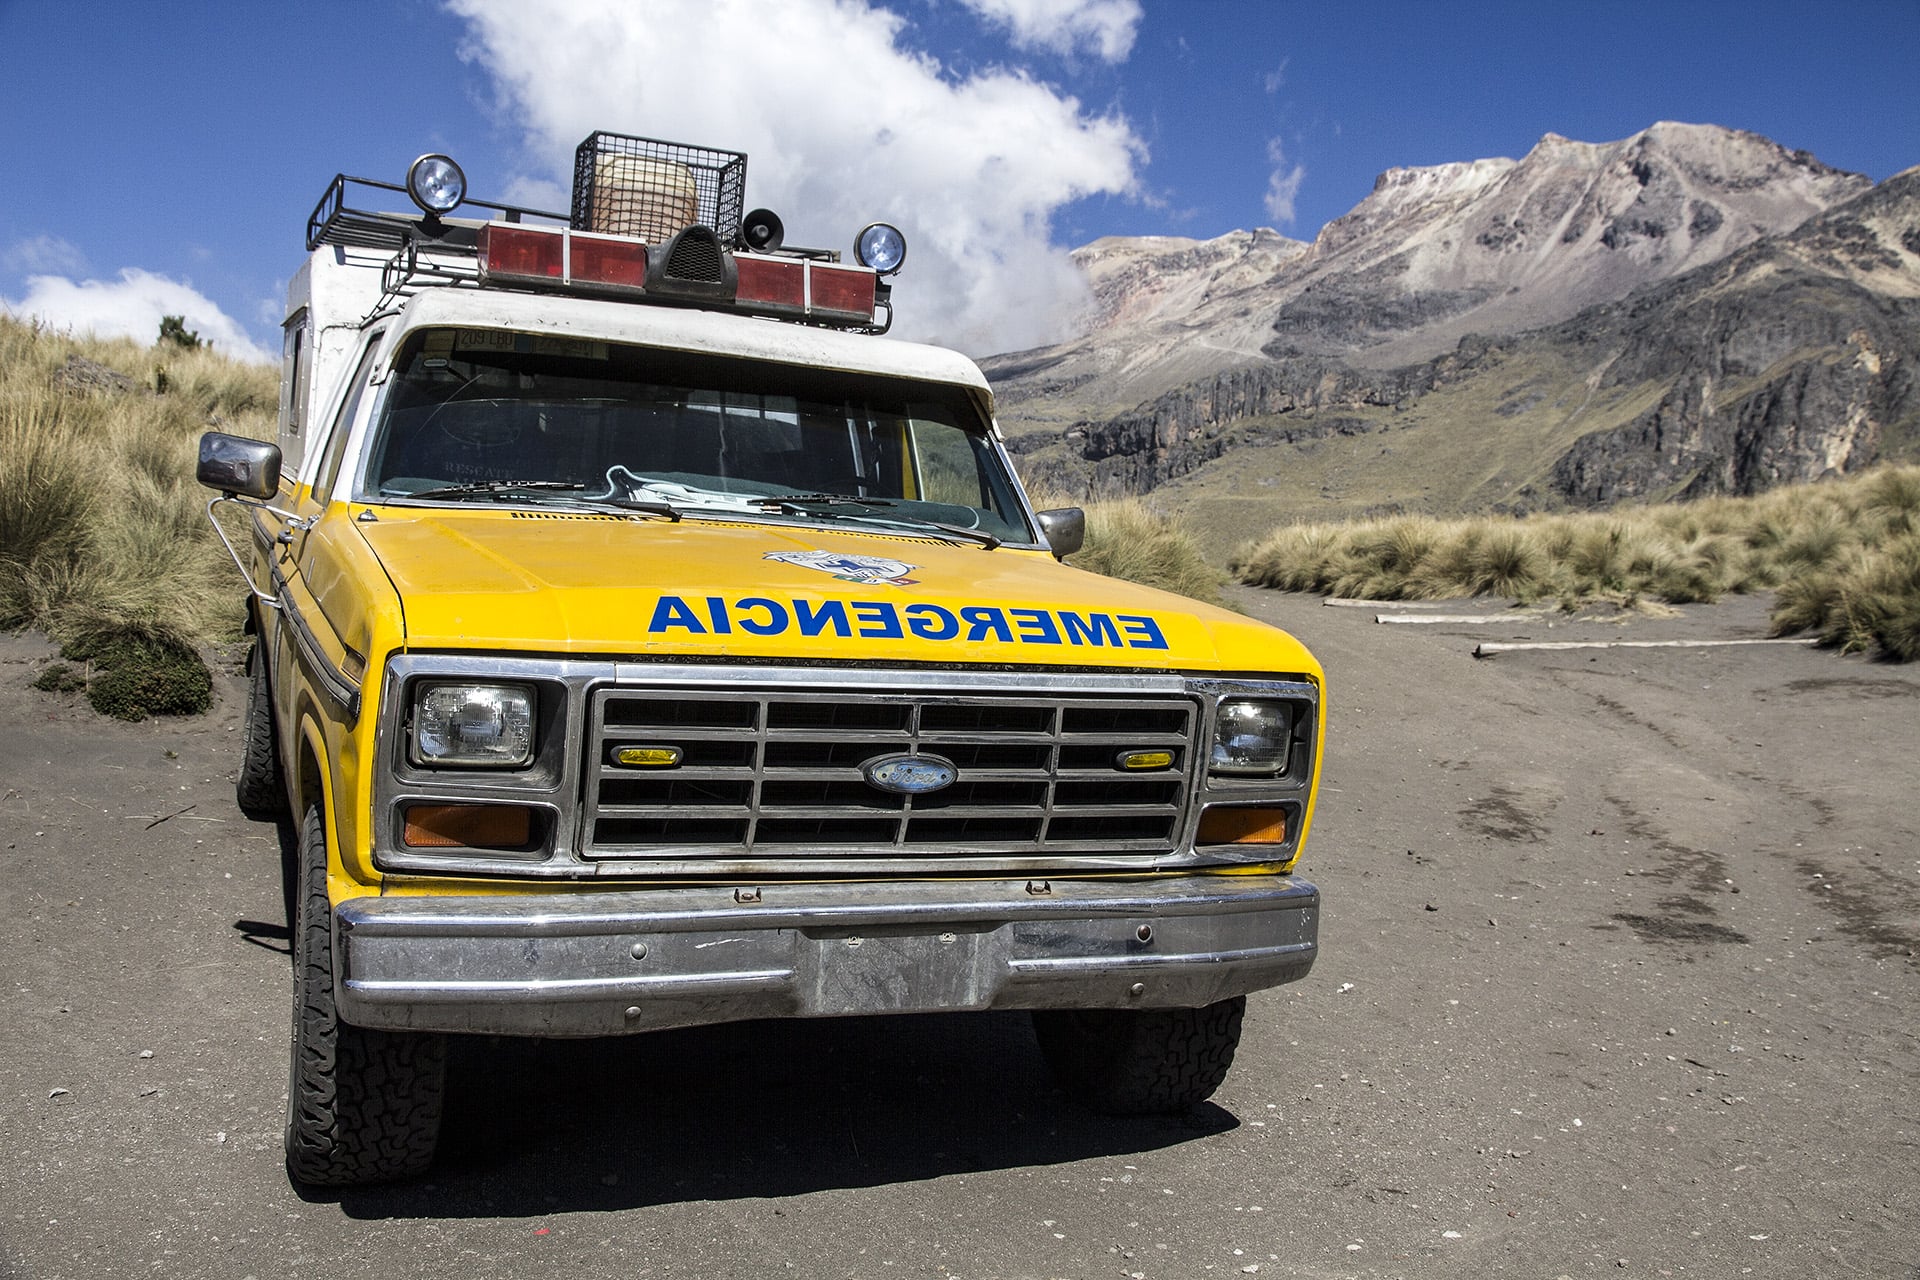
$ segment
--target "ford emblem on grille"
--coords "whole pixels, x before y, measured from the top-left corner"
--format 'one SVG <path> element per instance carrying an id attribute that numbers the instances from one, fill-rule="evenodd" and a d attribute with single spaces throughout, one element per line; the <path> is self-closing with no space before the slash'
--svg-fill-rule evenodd
<path id="1" fill-rule="evenodd" d="M 957 768 L 949 761 L 938 756 L 897 754 L 872 759 L 863 766 L 863 773 L 869 784 L 883 791 L 906 795 L 919 795 L 934 792 L 950 786 L 957 778 Z"/>

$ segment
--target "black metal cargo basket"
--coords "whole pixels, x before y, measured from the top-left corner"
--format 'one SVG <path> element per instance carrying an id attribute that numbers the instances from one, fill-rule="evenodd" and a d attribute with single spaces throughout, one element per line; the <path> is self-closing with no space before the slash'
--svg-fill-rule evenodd
<path id="1" fill-rule="evenodd" d="M 650 243 L 662 243 L 684 227 L 698 223 L 713 228 L 724 246 L 737 240 L 743 210 L 746 154 L 599 131 L 590 135 L 577 147 L 570 226 L 577 230 L 639 237 Z"/>

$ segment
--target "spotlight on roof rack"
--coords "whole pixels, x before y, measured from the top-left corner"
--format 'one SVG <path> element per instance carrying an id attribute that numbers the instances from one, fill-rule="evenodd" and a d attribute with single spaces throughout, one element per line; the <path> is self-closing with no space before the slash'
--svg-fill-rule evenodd
<path id="1" fill-rule="evenodd" d="M 406 184 L 409 196 L 426 213 L 436 216 L 448 213 L 461 204 L 466 194 L 466 179 L 460 167 L 449 156 L 431 153 L 420 157 L 409 167 Z"/>
<path id="2" fill-rule="evenodd" d="M 894 226 L 883 223 L 874 223 L 863 229 L 856 238 L 855 250 L 858 261 L 881 276 L 892 275 L 900 270 L 906 254 L 906 242 L 903 234 Z"/>

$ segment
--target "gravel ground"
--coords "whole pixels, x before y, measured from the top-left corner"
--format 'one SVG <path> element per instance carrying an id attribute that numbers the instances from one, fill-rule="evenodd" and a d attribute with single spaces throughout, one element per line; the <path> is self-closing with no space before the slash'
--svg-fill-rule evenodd
<path id="1" fill-rule="evenodd" d="M 1493 621 L 1390 625 L 1304 597 L 1242 590 L 1238 606 L 1297 631 L 1328 667 L 1332 727 L 1318 820 L 1302 869 L 1325 893 L 1321 962 L 1305 982 L 1252 998 L 1237 1067 L 1214 1102 L 1181 1119 L 1111 1121 L 1080 1111 L 1051 1088 L 1020 1015 L 745 1025 L 592 1043 L 458 1041 L 443 1158 L 424 1182 L 339 1196 L 297 1194 L 280 1168 L 288 982 L 279 880 L 282 832 L 242 818 L 231 800 L 242 686 L 222 676 L 211 715 L 130 725 L 100 719 L 75 698 L 27 688 L 51 649 L 31 635 L 0 639 L 0 1275 L 26 1277 L 967 1277 L 1838 1276 L 1920 1280 L 1920 820 L 1913 805 L 1920 738 L 1920 672 L 1793 646 L 1527 650 L 1474 659 L 1480 642 L 1758 638 L 1766 601 L 1741 600 L 1621 623 L 1454 604 L 1439 612 Z"/>

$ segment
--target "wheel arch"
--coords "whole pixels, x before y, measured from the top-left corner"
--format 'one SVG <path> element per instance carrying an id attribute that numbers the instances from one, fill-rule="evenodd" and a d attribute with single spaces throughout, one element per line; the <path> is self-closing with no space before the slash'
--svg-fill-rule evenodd
<path id="1" fill-rule="evenodd" d="M 309 705 L 299 717 L 296 732 L 298 747 L 297 761 L 290 775 L 294 791 L 294 813 L 301 814 L 316 803 L 320 807 L 327 838 L 330 864 L 339 860 L 338 836 L 334 823 L 335 807 L 331 769 L 326 765 L 327 750 L 324 732 L 312 715 Z"/>

